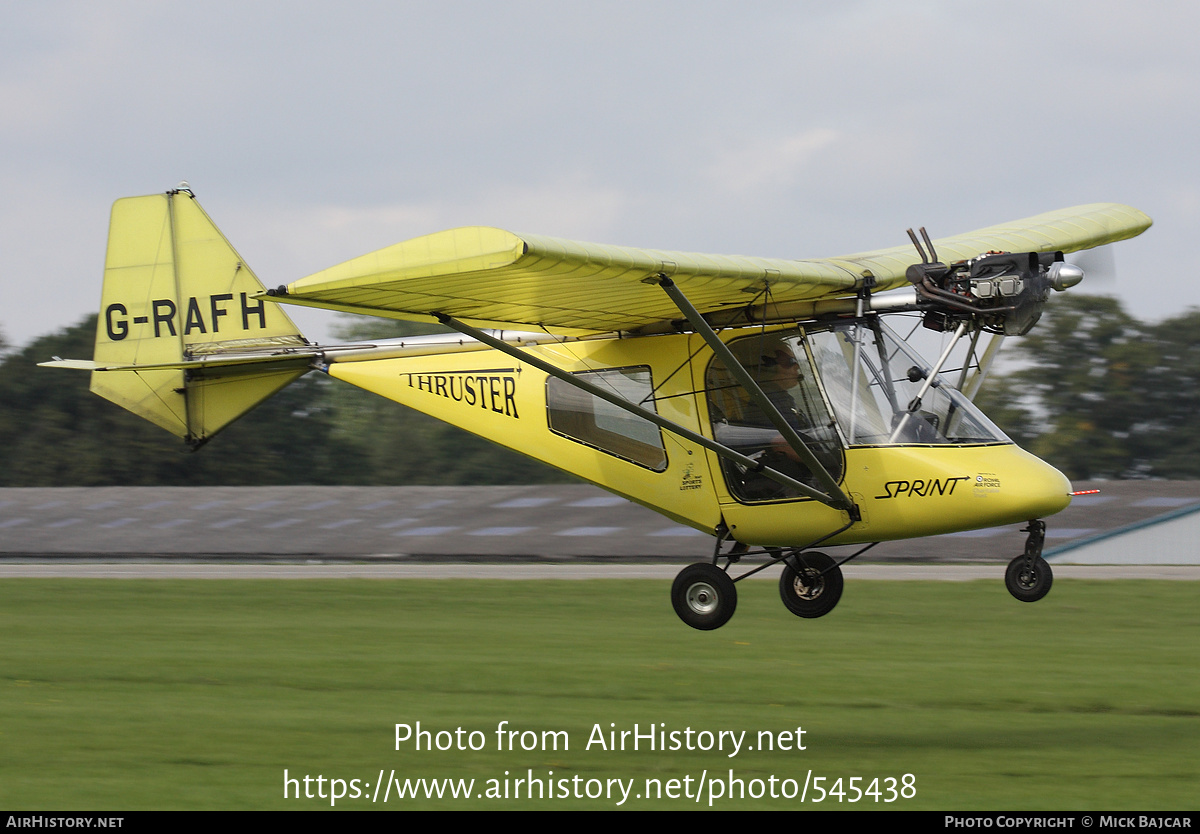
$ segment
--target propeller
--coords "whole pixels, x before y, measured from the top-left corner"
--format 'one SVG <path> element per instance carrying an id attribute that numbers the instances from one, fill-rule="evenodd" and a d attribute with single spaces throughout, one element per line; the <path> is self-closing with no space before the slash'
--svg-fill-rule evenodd
<path id="1" fill-rule="evenodd" d="M 1106 293 L 1116 291 L 1117 275 L 1113 246 L 1109 244 L 1091 249 L 1079 251 L 1066 256 L 1067 262 L 1082 268 L 1087 277 L 1080 287 L 1081 292 Z"/>

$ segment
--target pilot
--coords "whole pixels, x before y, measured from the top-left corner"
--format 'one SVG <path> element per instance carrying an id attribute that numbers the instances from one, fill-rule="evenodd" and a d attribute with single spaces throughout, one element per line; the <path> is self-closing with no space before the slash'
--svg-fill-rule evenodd
<path id="1" fill-rule="evenodd" d="M 759 372 L 756 376 L 760 388 L 785 421 L 803 437 L 806 430 L 811 428 L 806 415 L 798 408 L 797 398 L 802 380 L 801 366 L 792 350 L 784 343 L 780 343 L 772 350 L 761 355 L 759 363 Z M 777 430 L 764 450 L 768 454 L 764 462 L 779 468 L 783 458 L 795 464 L 801 464 L 800 456 Z M 805 466 L 801 471 L 792 470 L 789 474 L 806 478 L 809 474 Z M 773 425 L 766 414 L 761 414 L 764 425 Z"/>
<path id="2" fill-rule="evenodd" d="M 765 343 L 756 339 L 741 343 L 741 361 L 771 404 L 798 433 L 810 428 L 808 419 L 797 404 L 803 377 L 800 363 L 787 343 L 776 338 Z M 798 456 L 778 431 L 771 419 L 740 385 L 733 384 L 724 389 L 737 400 L 729 416 L 723 416 L 718 439 L 756 458 L 764 453 L 787 457 L 798 462 Z M 754 348 L 753 353 L 747 352 L 746 347 Z"/>
<path id="3" fill-rule="evenodd" d="M 790 425 L 798 431 L 808 427 L 807 420 L 802 420 L 793 392 L 801 383 L 802 375 L 799 363 L 792 351 L 785 345 L 781 345 L 771 352 L 760 357 L 758 383 L 768 399 Z"/>
<path id="4" fill-rule="evenodd" d="M 709 378 L 713 391 L 726 397 L 723 406 L 715 410 L 714 427 L 716 439 L 757 461 L 804 483 L 815 483 L 814 477 L 797 452 L 784 438 L 770 418 L 742 386 L 729 379 L 715 376 Z M 809 396 L 801 362 L 789 341 L 770 337 L 748 339 L 735 343 L 732 347 L 742 364 L 754 379 L 772 406 L 807 444 L 814 428 L 805 405 Z M 790 491 L 758 472 L 744 468 L 726 467 L 730 484 L 741 499 L 762 500 L 791 495 Z"/>

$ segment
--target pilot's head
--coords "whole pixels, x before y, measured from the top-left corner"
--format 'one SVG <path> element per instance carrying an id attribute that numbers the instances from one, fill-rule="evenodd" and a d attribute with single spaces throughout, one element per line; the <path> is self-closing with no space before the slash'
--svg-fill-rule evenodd
<path id="1" fill-rule="evenodd" d="M 764 381 L 787 385 L 793 384 L 800 379 L 801 375 L 799 363 L 795 356 L 789 348 L 781 345 L 768 352 L 764 352 L 759 361 L 760 378 Z"/>

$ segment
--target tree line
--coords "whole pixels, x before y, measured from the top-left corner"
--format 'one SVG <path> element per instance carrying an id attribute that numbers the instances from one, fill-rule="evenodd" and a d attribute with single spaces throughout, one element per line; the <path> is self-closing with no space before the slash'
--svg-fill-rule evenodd
<path id="1" fill-rule="evenodd" d="M 0 369 L 0 486 L 201 485 L 437 485 L 538 483 L 574 480 L 559 471 L 375 395 L 313 372 L 276 394 L 193 453 L 180 440 L 89 391 L 89 373 L 36 367 L 51 357 L 89 358 L 94 348 L 96 317 L 92 316 L 72 327 L 36 340 L 22 350 L 7 354 Z M 341 338 L 382 338 L 400 333 L 363 332 L 363 324 L 345 324 Z"/>
<path id="2" fill-rule="evenodd" d="M 1032 333 L 1016 341 L 1013 354 L 1020 367 L 988 382 L 977 402 L 1018 443 L 1075 479 L 1114 479 L 1147 478 L 1190 479 L 1200 477 L 1200 321 L 1200 310 L 1193 309 L 1158 323 L 1141 322 L 1126 313 L 1116 299 L 1088 296 L 1056 298 Z"/>
<path id="3" fill-rule="evenodd" d="M 93 316 L 66 330 L 42 337 L 21 350 L 8 350 L 0 365 L 0 486 L 185 485 L 274 485 L 291 484 L 402 485 L 513 484 L 570 481 L 570 476 L 382 398 L 314 372 L 287 387 L 193 454 L 182 442 L 88 391 L 88 374 L 35 367 L 52 356 L 91 357 L 96 323 Z M 1032 333 L 1005 346 L 1012 371 L 991 377 L 978 400 L 986 412 L 1018 443 L 1075 478 L 1200 478 L 1200 311 L 1194 310 L 1156 324 L 1137 321 L 1112 298 L 1076 296 L 1056 298 Z M 410 335 L 421 325 L 373 320 L 344 322 L 339 337 L 352 340 Z"/>

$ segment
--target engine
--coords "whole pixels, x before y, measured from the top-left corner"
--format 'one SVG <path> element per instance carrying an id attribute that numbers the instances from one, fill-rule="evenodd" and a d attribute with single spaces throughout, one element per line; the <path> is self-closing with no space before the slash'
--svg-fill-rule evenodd
<path id="1" fill-rule="evenodd" d="M 1082 268 L 1065 262 L 1061 252 L 1041 253 L 988 252 L 971 259 L 947 265 L 936 261 L 936 254 L 925 230 L 920 229 L 932 257 L 927 256 L 910 229 L 909 234 L 922 257 L 922 263 L 909 266 L 906 275 L 913 284 L 925 310 L 924 325 L 932 330 L 945 330 L 964 320 L 970 320 L 989 331 L 1006 335 L 1024 335 L 1036 324 L 1051 290 L 1062 291 L 1081 282 L 1084 274 Z"/>

